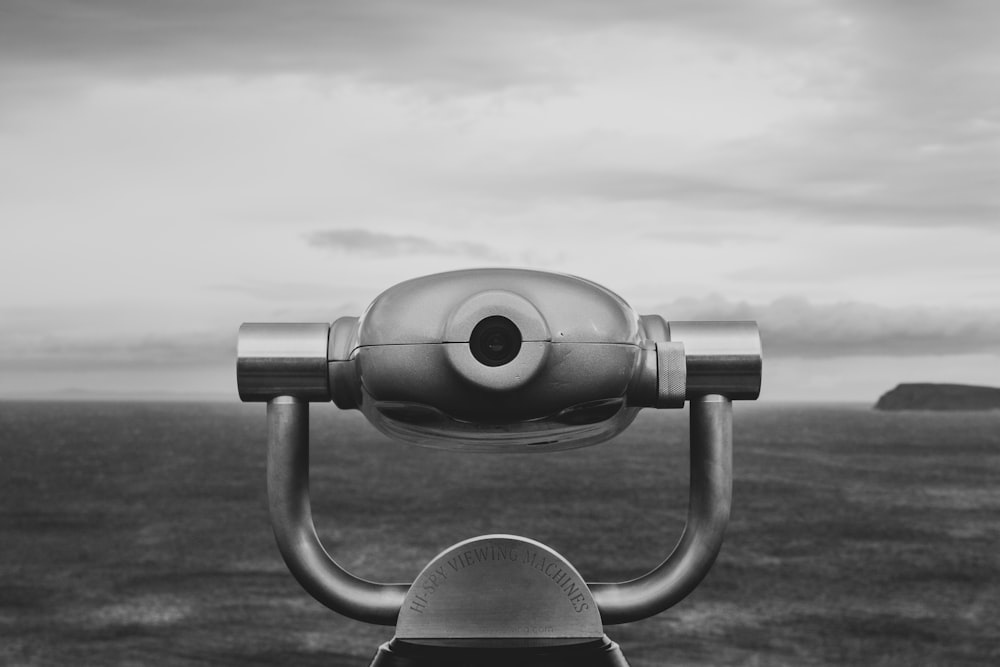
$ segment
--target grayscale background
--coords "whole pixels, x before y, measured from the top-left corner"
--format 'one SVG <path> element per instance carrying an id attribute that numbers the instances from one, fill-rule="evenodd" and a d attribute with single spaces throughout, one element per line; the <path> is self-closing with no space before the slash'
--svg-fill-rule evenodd
<path id="1" fill-rule="evenodd" d="M 734 520 L 716 568 L 693 596 L 657 618 L 610 630 L 634 665 L 967 665 L 1000 663 L 1000 413 L 874 412 L 875 399 L 902 381 L 1000 385 L 1000 8 L 991 2 L 609 2 L 0 0 L 0 665 L 364 665 L 389 632 L 336 617 L 308 598 L 283 569 L 267 524 L 263 480 L 264 408 L 236 401 L 235 334 L 242 321 L 325 321 L 359 313 L 383 289 L 415 275 L 479 266 L 528 267 L 580 275 L 611 288 L 641 311 L 676 319 L 757 319 L 765 344 L 761 401 L 736 406 Z M 485 532 L 521 533 L 557 548 L 591 580 L 637 576 L 667 555 L 683 524 L 686 489 L 686 423 L 681 413 L 643 415 L 618 442 L 547 456 L 473 457 L 414 449 L 379 436 L 359 415 L 315 408 L 314 499 L 320 535 L 345 565 L 370 578 L 405 580 L 451 543 Z"/>

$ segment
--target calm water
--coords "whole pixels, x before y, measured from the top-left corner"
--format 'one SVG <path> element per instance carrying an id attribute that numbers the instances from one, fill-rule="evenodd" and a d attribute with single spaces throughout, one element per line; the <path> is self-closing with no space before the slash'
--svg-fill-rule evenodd
<path id="1" fill-rule="evenodd" d="M 263 407 L 220 404 L 0 403 L 0 665 L 207 665 L 224 664 L 367 665 L 373 649 L 392 632 L 343 619 L 312 601 L 287 574 L 272 541 L 265 505 Z M 876 413 L 860 406 L 776 406 L 739 404 L 736 416 L 734 514 L 722 555 L 702 587 L 678 606 L 650 620 L 608 629 L 634 665 L 968 665 L 1000 662 L 1000 413 Z M 383 580 L 411 580 L 426 561 L 453 542 L 487 532 L 510 532 L 541 540 L 565 554 L 589 580 L 623 579 L 646 572 L 667 554 L 681 531 L 686 504 L 686 425 L 683 413 L 645 414 L 617 441 L 583 450 L 541 455 L 464 455 L 420 449 L 386 440 L 354 414 L 314 407 L 313 507 L 322 540 L 342 564 L 361 576 Z"/>

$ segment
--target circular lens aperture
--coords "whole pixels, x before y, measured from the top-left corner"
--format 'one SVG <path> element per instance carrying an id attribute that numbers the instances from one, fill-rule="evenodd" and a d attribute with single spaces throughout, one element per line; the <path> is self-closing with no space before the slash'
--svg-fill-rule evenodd
<path id="1" fill-rule="evenodd" d="M 494 367 L 504 365 L 514 360 L 520 351 L 522 340 L 521 332 L 511 320 L 501 316 L 492 316 L 484 319 L 477 324 L 473 330 L 469 342 L 471 351 L 475 359 L 484 365 Z"/>

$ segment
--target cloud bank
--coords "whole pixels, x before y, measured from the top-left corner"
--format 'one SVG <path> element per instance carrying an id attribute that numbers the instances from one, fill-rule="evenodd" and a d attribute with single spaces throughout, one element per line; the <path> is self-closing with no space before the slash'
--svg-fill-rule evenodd
<path id="1" fill-rule="evenodd" d="M 236 349 L 236 331 L 229 333 L 209 332 L 198 334 L 119 336 L 92 336 L 84 339 L 65 336 L 41 336 L 30 342 L 21 339 L 5 341 L 0 356 L 0 370 L 49 372 L 110 371 L 161 368 L 189 369 L 204 366 L 235 363 Z M 150 378 L 148 386 L 156 386 L 155 378 Z"/>
<path id="2" fill-rule="evenodd" d="M 561 35 L 630 26 L 685 27 L 726 34 L 739 40 L 805 42 L 824 28 L 810 7 L 800 9 L 775 0 L 745 6 L 737 2 L 723 9 L 680 0 L 657 2 L 634 0 L 610 3 L 599 0 L 516 0 L 504 3 L 471 3 L 458 0 L 335 2 L 323 0 L 208 0 L 200 3 L 152 0 L 14 0 L 3 5 L 0 26 L 0 60 L 10 65 L 32 65 L 133 76 L 167 75 L 312 73 L 324 75 L 349 74 L 382 81 L 440 83 L 477 89 L 560 79 L 557 61 L 545 56 L 544 41 Z M 785 20 L 772 20 L 779 11 Z"/>
<path id="3" fill-rule="evenodd" d="M 1000 312 L 939 308 L 893 308 L 858 302 L 816 304 L 797 297 L 782 298 L 767 304 L 737 302 L 714 296 L 703 299 L 680 299 L 653 309 L 669 320 L 756 320 L 760 327 L 766 355 L 805 358 L 830 358 L 856 356 L 902 357 L 932 355 L 948 356 L 986 353 L 1000 355 Z"/>
<path id="4" fill-rule="evenodd" d="M 288 75 L 370 82 L 430 96 L 490 92 L 542 86 L 550 93 L 571 96 L 594 83 L 590 72 L 575 66 L 574 40 L 619 34 L 638 44 L 687 39 L 703 44 L 702 58 L 723 64 L 767 60 L 781 65 L 780 94 L 790 102 L 808 101 L 815 108 L 809 120 L 736 142 L 692 165 L 608 165 L 602 153 L 588 160 L 569 153 L 545 166 L 529 155 L 509 172 L 492 173 L 483 163 L 474 171 L 497 200 L 517 196 L 577 197 L 610 201 L 659 201 L 712 210 L 772 212 L 785 218 L 836 224 L 935 225 L 960 224 L 993 229 L 1000 214 L 1000 191 L 995 176 L 1000 146 L 1000 57 L 995 46 L 1000 4 L 962 0 L 947 3 L 815 2 L 696 3 L 687 0 L 602 2 L 598 0 L 485 3 L 438 0 L 417 3 L 394 0 L 358 2 L 235 0 L 176 2 L 154 0 L 13 0 L 0 7 L 0 97 L 12 97 L 62 79 L 78 85 L 120 79 L 143 83 L 157 78 L 220 76 L 238 79 Z M 646 84 L 654 91 L 667 84 L 651 66 Z"/>
<path id="5" fill-rule="evenodd" d="M 408 234 L 393 234 L 360 229 L 335 229 L 311 232 L 305 235 L 306 242 L 314 247 L 380 259 L 386 259 L 404 256 L 423 255 L 463 256 L 472 259 L 499 261 L 503 259 L 502 255 L 485 244 L 465 241 L 438 241 L 427 237 Z"/>
<path id="6" fill-rule="evenodd" d="M 766 356 L 826 360 L 847 357 L 904 357 L 991 354 L 1000 356 L 1000 313 L 938 308 L 892 308 L 857 302 L 818 304 L 790 296 L 763 305 L 732 301 L 716 296 L 700 299 L 680 299 L 643 311 L 660 314 L 669 320 L 756 320 L 760 327 Z M 127 368 L 186 368 L 231 364 L 235 358 L 235 331 L 224 333 L 206 333 L 169 336 L 92 337 L 80 340 L 65 336 L 1 341 L 0 370 L 23 371 L 52 371 L 111 370 Z"/>

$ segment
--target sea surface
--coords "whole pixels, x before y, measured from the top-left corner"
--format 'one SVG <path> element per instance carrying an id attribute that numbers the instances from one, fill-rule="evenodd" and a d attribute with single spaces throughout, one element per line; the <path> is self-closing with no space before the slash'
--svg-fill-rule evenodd
<path id="1" fill-rule="evenodd" d="M 0 665 L 226 665 L 367 666 L 375 647 L 391 637 L 391 630 L 341 618 L 312 600 L 288 574 L 273 543 L 265 499 L 265 419 L 263 406 L 237 404 L 0 402 Z M 606 628 L 635 667 L 685 665 L 1000 665 L 1000 413 L 881 413 L 863 406 L 736 404 L 734 511 L 721 556 L 702 586 L 677 606 L 646 621 Z M 379 581 L 411 581 L 425 563 L 451 544 L 484 533 L 515 533 L 545 542 L 571 560 L 588 580 L 623 580 L 649 571 L 668 554 L 683 528 L 687 489 L 687 428 L 685 412 L 646 412 L 617 440 L 581 450 L 546 454 L 462 454 L 418 448 L 381 437 L 359 414 L 313 406 L 312 491 L 317 528 L 328 550 L 351 572 Z"/>

